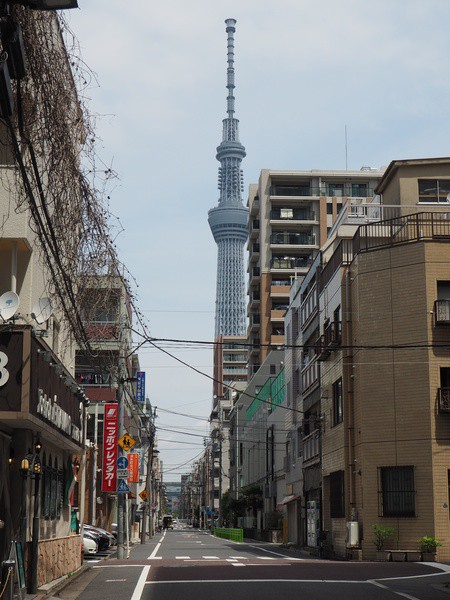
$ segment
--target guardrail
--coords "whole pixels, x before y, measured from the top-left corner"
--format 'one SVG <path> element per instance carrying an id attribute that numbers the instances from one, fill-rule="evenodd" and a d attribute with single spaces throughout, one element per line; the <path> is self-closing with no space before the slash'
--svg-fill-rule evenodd
<path id="1" fill-rule="evenodd" d="M 212 527 L 211 531 L 213 536 L 241 543 L 243 542 L 243 529 L 239 528 L 224 528 Z"/>

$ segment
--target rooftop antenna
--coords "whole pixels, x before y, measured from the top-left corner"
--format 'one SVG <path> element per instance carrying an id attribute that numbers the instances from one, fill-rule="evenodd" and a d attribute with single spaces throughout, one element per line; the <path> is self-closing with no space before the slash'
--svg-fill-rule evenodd
<path id="1" fill-rule="evenodd" d="M 345 123 L 345 166 L 346 172 L 348 169 L 348 151 L 347 134 L 347 126 Z"/>

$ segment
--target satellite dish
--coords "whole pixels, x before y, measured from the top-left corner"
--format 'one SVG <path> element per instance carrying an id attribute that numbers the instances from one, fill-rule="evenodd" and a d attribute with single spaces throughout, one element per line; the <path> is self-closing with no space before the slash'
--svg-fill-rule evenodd
<path id="1" fill-rule="evenodd" d="M 47 297 L 43 297 L 38 300 L 33 306 L 31 316 L 35 319 L 38 324 L 42 324 L 49 319 L 52 314 L 53 310 L 51 300 Z"/>
<path id="2" fill-rule="evenodd" d="M 18 310 L 20 301 L 18 296 L 15 292 L 9 291 L 0 296 L 0 317 L 4 320 L 2 321 L 6 321 L 13 317 Z"/>

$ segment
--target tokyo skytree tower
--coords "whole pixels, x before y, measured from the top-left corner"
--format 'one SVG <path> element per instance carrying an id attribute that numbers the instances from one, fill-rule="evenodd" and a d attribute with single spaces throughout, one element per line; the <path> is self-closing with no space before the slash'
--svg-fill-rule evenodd
<path id="1" fill-rule="evenodd" d="M 248 217 L 248 209 L 243 206 L 241 194 L 243 190 L 243 173 L 241 169 L 241 163 L 246 154 L 244 146 L 239 141 L 238 127 L 239 121 L 234 117 L 235 107 L 234 90 L 235 86 L 234 55 L 234 38 L 236 19 L 225 20 L 228 39 L 227 48 L 228 55 L 227 82 L 228 93 L 227 100 L 227 117 L 223 121 L 223 138 L 217 149 L 216 159 L 220 162 L 218 182 L 220 192 L 219 205 L 208 212 L 208 219 L 211 230 L 218 247 L 215 325 L 215 337 L 221 335 L 246 335 L 246 317 L 244 263 L 244 248 L 248 235 L 247 221 Z"/>

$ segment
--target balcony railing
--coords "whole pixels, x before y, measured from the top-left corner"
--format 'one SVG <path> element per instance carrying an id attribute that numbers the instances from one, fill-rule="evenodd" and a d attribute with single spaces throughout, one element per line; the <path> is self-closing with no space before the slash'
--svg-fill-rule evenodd
<path id="1" fill-rule="evenodd" d="M 444 413 L 450 413 L 450 388 L 438 388 L 438 408 L 439 412 Z"/>
<path id="2" fill-rule="evenodd" d="M 271 269 L 285 269 L 308 268 L 312 263 L 311 257 L 287 257 L 285 258 L 273 258 L 271 261 Z"/>
<path id="3" fill-rule="evenodd" d="M 325 184 L 321 186 L 313 186 L 307 184 L 303 185 L 299 185 L 285 186 L 275 185 L 271 187 L 270 196 L 295 196 L 302 197 L 309 196 L 332 197 L 360 197 L 371 198 L 375 193 L 373 188 L 364 184 L 346 184 L 348 185 Z"/>
<path id="4" fill-rule="evenodd" d="M 316 216 L 314 211 L 300 209 L 290 208 L 279 209 L 275 209 L 271 211 L 270 219 L 280 221 L 316 221 Z"/>
<path id="5" fill-rule="evenodd" d="M 301 314 L 301 326 L 303 330 L 309 322 L 312 316 L 317 313 L 318 309 L 317 287 L 315 284 L 308 293 L 306 297 L 303 301 L 300 308 Z"/>
<path id="6" fill-rule="evenodd" d="M 303 438 L 303 458 L 304 462 L 320 458 L 320 437 L 319 430 L 316 430 L 307 436 Z"/>
<path id="7" fill-rule="evenodd" d="M 440 300 L 436 300 L 434 304 L 435 325 L 450 325 L 450 300 L 444 299 Z"/>
<path id="8" fill-rule="evenodd" d="M 324 341 L 327 346 L 334 347 L 340 345 L 341 341 L 342 325 L 340 321 L 331 321 L 327 326 L 324 331 Z"/>
<path id="9" fill-rule="evenodd" d="M 319 364 L 316 359 L 314 359 L 306 365 L 304 365 L 301 372 L 302 388 L 303 393 L 307 391 L 311 387 L 315 384 L 319 382 Z"/>
<path id="10" fill-rule="evenodd" d="M 300 233 L 276 232 L 271 235 L 271 244 L 276 245 L 316 245 L 316 237 L 314 234 Z"/>
<path id="11" fill-rule="evenodd" d="M 324 334 L 320 336 L 316 344 L 316 353 L 318 360 L 325 360 L 330 354 L 332 350 L 341 344 L 342 336 L 342 325 L 340 321 L 332 321 L 324 328 Z"/>

